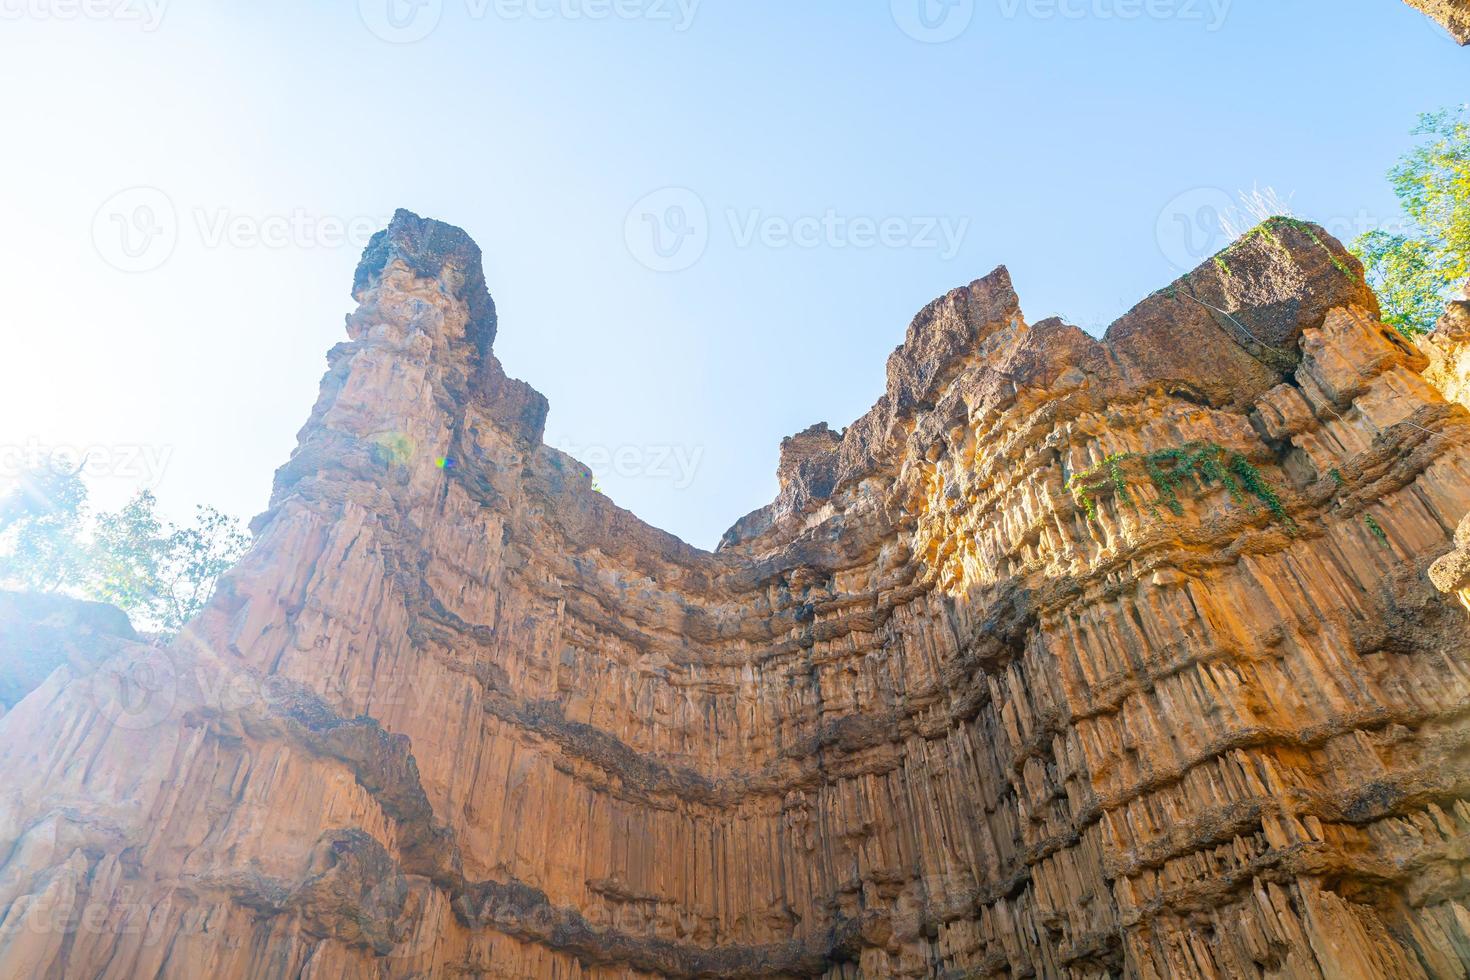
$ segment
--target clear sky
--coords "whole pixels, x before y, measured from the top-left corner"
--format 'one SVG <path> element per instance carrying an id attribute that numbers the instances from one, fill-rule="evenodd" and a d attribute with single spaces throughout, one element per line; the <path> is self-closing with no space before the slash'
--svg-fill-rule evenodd
<path id="1" fill-rule="evenodd" d="M 342 339 L 352 271 L 367 233 L 400 206 L 463 226 L 479 241 L 502 320 L 497 349 L 508 370 L 550 397 L 548 439 L 591 462 L 613 500 L 702 547 L 774 493 L 778 440 L 820 419 L 843 427 L 881 394 L 884 362 L 914 313 L 935 296 L 1007 263 L 1031 320 L 1058 314 L 1094 332 L 1222 243 L 1209 215 L 1236 191 L 1266 186 L 1343 237 L 1398 214 L 1383 173 L 1407 147 L 1417 112 L 1465 101 L 1470 55 L 1396 0 L 254 0 L 0 0 L 3 352 L 0 361 L 0 466 L 41 445 L 93 447 L 93 498 L 110 506 L 147 484 L 175 516 L 204 501 L 247 518 L 265 507 L 273 469 L 287 458 L 314 399 L 327 348 Z"/>

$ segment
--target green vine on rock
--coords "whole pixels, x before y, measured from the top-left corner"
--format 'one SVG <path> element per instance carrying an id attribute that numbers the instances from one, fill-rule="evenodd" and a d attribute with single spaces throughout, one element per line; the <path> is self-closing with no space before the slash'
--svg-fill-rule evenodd
<path id="1" fill-rule="evenodd" d="M 1328 246 L 1310 223 L 1299 219 L 1287 216 L 1277 216 L 1268 219 L 1249 231 L 1236 243 L 1226 250 L 1226 255 L 1236 247 L 1245 243 L 1258 236 L 1265 237 L 1279 248 L 1284 246 L 1274 233 L 1274 228 L 1282 226 L 1290 227 L 1306 236 L 1327 253 L 1330 262 L 1337 270 L 1355 281 L 1359 281 L 1359 276 Z"/>
<path id="2" fill-rule="evenodd" d="M 1364 519 L 1365 524 L 1376 539 L 1386 546 L 1390 543 L 1385 530 L 1372 514 L 1365 514 Z"/>
<path id="3" fill-rule="evenodd" d="M 1110 485 L 1118 499 L 1131 505 L 1132 501 L 1123 470 L 1123 464 L 1136 457 L 1136 453 L 1112 454 L 1090 469 L 1076 474 L 1068 480 L 1067 488 L 1086 512 L 1089 520 L 1096 520 L 1098 515 L 1096 491 Z M 1090 484 L 1086 481 L 1101 478 L 1097 484 Z"/>
<path id="4" fill-rule="evenodd" d="M 1229 462 L 1229 472 L 1235 476 L 1249 493 L 1266 506 L 1274 518 L 1289 522 L 1290 518 L 1282 501 L 1274 488 L 1266 481 L 1257 468 L 1248 461 L 1242 454 L 1232 453 Z M 1239 500 L 1232 484 L 1232 496 Z"/>
<path id="5" fill-rule="evenodd" d="M 1144 453 L 1121 453 L 1109 455 L 1096 465 L 1069 478 L 1067 488 L 1092 522 L 1098 518 L 1098 495 L 1109 488 L 1121 503 L 1134 506 L 1134 498 L 1129 489 L 1129 471 L 1140 468 L 1156 491 L 1160 502 L 1176 516 L 1185 514 L 1178 490 L 1193 483 L 1203 487 L 1222 485 L 1235 504 L 1264 504 L 1274 518 L 1290 524 L 1291 520 L 1278 493 L 1244 455 L 1213 443 L 1191 442 L 1183 446 Z M 1158 506 L 1150 505 L 1156 514 Z"/>

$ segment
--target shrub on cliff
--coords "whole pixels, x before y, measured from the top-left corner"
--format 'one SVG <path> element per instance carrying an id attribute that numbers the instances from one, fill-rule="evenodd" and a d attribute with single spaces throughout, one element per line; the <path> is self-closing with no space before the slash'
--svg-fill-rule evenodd
<path id="1" fill-rule="evenodd" d="M 1407 336 L 1425 332 L 1434 327 L 1452 291 L 1470 275 L 1470 106 L 1423 115 L 1414 135 L 1425 139 L 1400 160 L 1389 176 L 1410 225 L 1402 233 L 1380 229 L 1365 233 L 1354 242 L 1351 248 L 1363 263 L 1370 284 L 1378 295 L 1385 319 Z"/>

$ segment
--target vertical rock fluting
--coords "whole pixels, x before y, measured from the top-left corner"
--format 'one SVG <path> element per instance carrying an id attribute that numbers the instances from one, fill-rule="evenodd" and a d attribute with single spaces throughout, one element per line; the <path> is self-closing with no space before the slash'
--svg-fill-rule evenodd
<path id="1" fill-rule="evenodd" d="M 922 310 L 889 362 L 886 394 L 842 433 L 818 425 L 782 445 L 779 499 L 739 522 L 711 554 L 648 527 L 591 490 L 586 468 L 541 443 L 546 401 L 504 373 L 492 351 L 497 323 L 475 247 L 461 231 L 401 212 L 368 249 L 353 288 L 359 303 L 249 553 L 196 622 L 166 650 L 118 638 L 35 679 L 0 725 L 0 976 L 410 976 L 1464 977 L 1470 960 L 1467 610 L 1456 598 L 1453 531 L 1470 510 L 1470 414 L 1453 400 L 1454 342 L 1428 355 L 1386 329 L 1351 257 L 1315 226 L 1277 220 L 1136 308 L 1098 340 L 1055 319 L 1028 325 L 1003 269 Z"/>

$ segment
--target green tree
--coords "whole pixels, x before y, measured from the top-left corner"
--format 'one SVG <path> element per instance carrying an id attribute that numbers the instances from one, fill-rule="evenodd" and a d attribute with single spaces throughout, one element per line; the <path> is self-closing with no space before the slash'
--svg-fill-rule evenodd
<path id="1" fill-rule="evenodd" d="M 251 538 L 236 519 L 208 506 L 197 505 L 194 524 L 183 527 L 170 526 L 163 540 L 162 558 L 158 566 L 152 613 L 167 631 L 176 631 L 201 610 L 212 595 L 217 581 L 247 551 Z"/>
<path id="2" fill-rule="evenodd" d="M 91 597 L 113 604 L 127 611 L 148 611 L 158 590 L 159 572 L 165 558 L 166 547 L 164 526 L 156 514 L 156 499 L 150 491 L 142 491 L 119 510 L 99 515 L 93 526 L 86 590 Z"/>
<path id="3" fill-rule="evenodd" d="M 1385 320 L 1409 337 L 1433 329 L 1451 293 L 1470 276 L 1470 106 L 1423 115 L 1413 135 L 1425 138 L 1388 174 L 1410 226 L 1402 234 L 1378 229 L 1360 236 L 1350 248 L 1364 264 L 1369 283 L 1379 296 Z"/>
<path id="4" fill-rule="evenodd" d="M 198 506 L 192 524 L 178 526 L 159 518 L 155 495 L 144 490 L 119 509 L 86 519 L 86 487 L 77 474 L 61 474 L 45 468 L 24 475 L 15 491 L 0 501 L 0 585 L 32 591 L 61 592 L 111 603 L 127 611 L 141 627 L 173 635 L 205 606 L 218 580 L 248 548 L 250 537 L 237 520 L 211 507 Z"/>
<path id="5" fill-rule="evenodd" d="M 77 471 L 64 472 L 48 464 L 21 474 L 15 487 L 0 503 L 0 580 L 29 591 L 55 592 L 79 581 L 87 564 L 86 550 L 82 536 L 87 494 L 86 488 Z"/>

